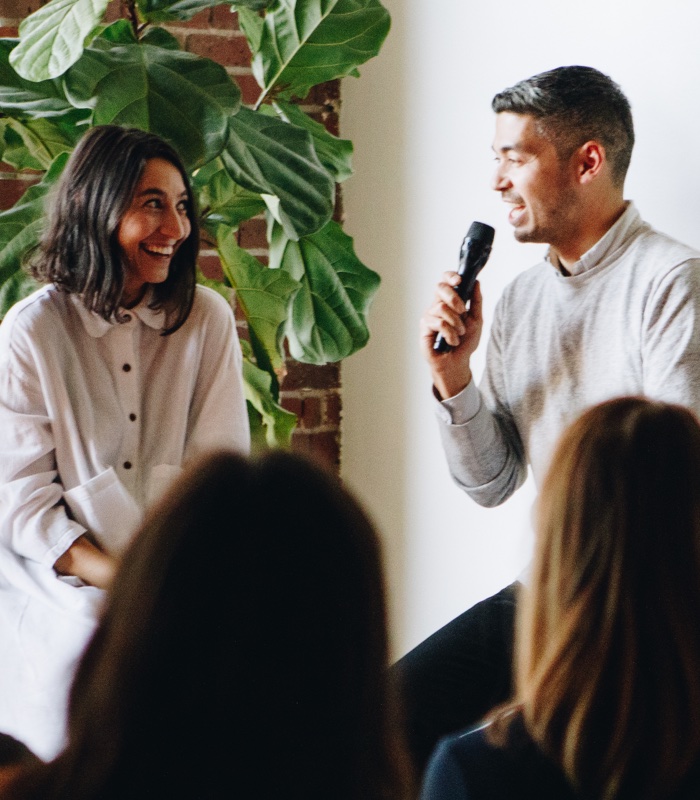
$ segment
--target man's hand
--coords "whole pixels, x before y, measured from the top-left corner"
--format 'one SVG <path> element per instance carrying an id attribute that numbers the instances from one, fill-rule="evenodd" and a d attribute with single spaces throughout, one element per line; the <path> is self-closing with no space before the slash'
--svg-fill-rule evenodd
<path id="1" fill-rule="evenodd" d="M 103 589 L 109 588 L 116 570 L 117 563 L 115 559 L 106 554 L 88 540 L 85 536 L 81 536 L 58 558 L 54 565 L 54 569 L 60 574 L 76 576 L 87 583 Z"/>
<path id="2" fill-rule="evenodd" d="M 479 344 L 483 323 L 480 284 L 476 283 L 468 309 L 454 289 L 461 281 L 461 277 L 455 272 L 446 272 L 437 287 L 434 301 L 420 320 L 421 350 L 430 367 L 434 386 L 442 400 L 455 396 L 465 388 L 471 380 L 470 358 Z M 449 345 L 453 347 L 451 351 L 444 353 L 435 352 L 433 346 L 437 333 L 441 333 Z"/>

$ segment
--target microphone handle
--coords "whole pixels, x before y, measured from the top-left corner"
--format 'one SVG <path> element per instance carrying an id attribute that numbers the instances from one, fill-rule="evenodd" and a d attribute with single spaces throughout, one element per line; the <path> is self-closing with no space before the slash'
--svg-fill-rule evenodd
<path id="1" fill-rule="evenodd" d="M 456 288 L 457 295 L 466 303 L 471 297 L 477 278 L 478 274 L 485 265 L 489 257 L 491 250 L 491 245 L 482 248 L 480 253 L 475 257 L 472 253 L 472 259 L 469 258 L 470 254 L 472 239 L 468 239 L 465 243 L 460 254 L 460 259 L 457 272 L 462 278 L 461 282 Z M 434 352 L 445 353 L 450 351 L 454 348 L 449 344 L 440 332 L 436 338 L 433 346 Z"/>

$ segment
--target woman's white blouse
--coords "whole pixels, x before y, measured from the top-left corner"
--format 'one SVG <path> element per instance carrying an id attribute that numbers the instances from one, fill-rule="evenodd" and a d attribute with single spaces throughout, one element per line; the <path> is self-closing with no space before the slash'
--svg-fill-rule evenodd
<path id="1" fill-rule="evenodd" d="M 60 578 L 52 568 L 57 558 L 86 530 L 110 553 L 120 554 L 139 524 L 144 509 L 164 490 L 188 460 L 214 447 L 249 452 L 250 439 L 242 381 L 241 354 L 232 311 L 221 295 L 198 285 L 193 309 L 186 323 L 172 335 L 162 336 L 163 314 L 148 308 L 145 301 L 128 312 L 127 323 L 108 322 L 86 310 L 79 298 L 48 285 L 11 308 L 0 327 L 0 606 L 0 633 L 4 615 L 19 598 L 31 598 L 66 615 L 92 621 L 102 593 L 71 578 Z"/>
<path id="2" fill-rule="evenodd" d="M 241 374 L 241 355 L 232 312 L 226 301 L 210 289 L 197 287 L 194 307 L 185 325 L 171 335 L 161 336 L 163 317 L 143 303 L 129 312 L 129 322 L 113 324 L 86 310 L 79 298 L 47 286 L 12 308 L 0 327 L 0 543 L 25 558 L 50 566 L 88 528 L 107 551 L 120 552 L 140 519 L 141 511 L 158 496 L 187 460 L 211 448 L 224 447 L 248 452 L 249 434 Z"/>

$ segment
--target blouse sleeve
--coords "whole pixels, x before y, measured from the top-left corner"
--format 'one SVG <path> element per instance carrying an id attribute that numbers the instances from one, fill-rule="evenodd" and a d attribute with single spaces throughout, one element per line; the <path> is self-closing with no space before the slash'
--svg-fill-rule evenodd
<path id="1" fill-rule="evenodd" d="M 202 350 L 196 387 L 189 412 L 187 440 L 185 461 L 213 448 L 229 448 L 245 454 L 250 451 L 250 433 L 242 374 L 242 355 L 232 310 L 224 299 L 211 290 L 197 287 L 206 299 L 202 322 Z"/>
<path id="2" fill-rule="evenodd" d="M 62 500 L 63 490 L 58 477 L 51 423 L 29 348 L 25 346 L 21 335 L 9 336 L 10 318 L 3 322 L 0 340 L 0 543 L 22 557 L 51 566 L 86 529 L 69 518 Z"/>

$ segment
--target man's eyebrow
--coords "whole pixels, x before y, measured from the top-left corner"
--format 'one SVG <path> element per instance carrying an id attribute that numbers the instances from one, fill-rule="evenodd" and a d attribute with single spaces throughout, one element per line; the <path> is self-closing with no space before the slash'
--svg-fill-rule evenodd
<path id="1" fill-rule="evenodd" d="M 522 147 L 519 142 L 514 144 L 509 144 L 503 145 L 498 148 L 492 145 L 492 150 L 496 153 L 504 153 L 510 151 L 521 151 Z"/>

